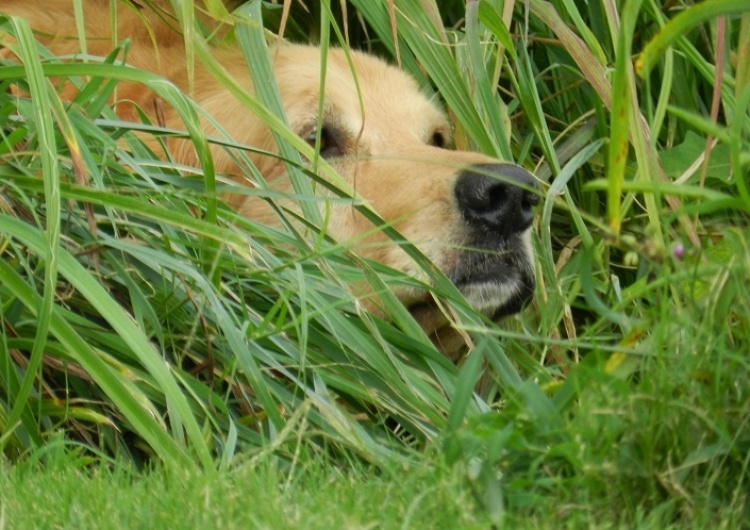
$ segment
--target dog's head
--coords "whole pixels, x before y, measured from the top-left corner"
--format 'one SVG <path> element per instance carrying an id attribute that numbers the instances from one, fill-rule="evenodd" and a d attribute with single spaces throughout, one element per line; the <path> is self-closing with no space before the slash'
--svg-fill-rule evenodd
<path id="1" fill-rule="evenodd" d="M 284 45 L 272 51 L 275 76 L 291 127 L 312 145 L 318 142 L 321 155 L 360 197 L 367 201 L 379 215 L 419 249 L 451 279 L 476 309 L 495 319 L 518 311 L 534 291 L 534 278 L 530 233 L 533 206 L 537 201 L 534 178 L 526 169 L 476 153 L 452 151 L 451 126 L 441 109 L 420 91 L 413 78 L 374 57 L 352 51 L 354 73 L 343 51 L 332 48 L 328 56 L 323 112 L 319 121 L 320 77 L 320 52 L 318 48 Z M 407 253 L 348 205 L 337 205 L 332 210 L 326 232 L 338 241 L 348 244 L 359 254 L 416 277 L 422 277 L 421 269 Z M 218 99 L 215 109 L 208 108 L 238 140 L 273 150 L 273 140 L 257 122 Z M 395 288 L 395 293 L 414 313 L 429 332 L 444 325 L 426 291 L 414 288 Z M 274 189 L 288 193 L 292 189 L 283 164 L 269 157 L 259 157 L 254 161 Z M 278 222 L 275 213 L 259 198 L 234 197 L 235 205 L 242 214 L 266 223 Z"/>
<path id="2" fill-rule="evenodd" d="M 532 175 L 520 167 L 476 153 L 451 150 L 451 127 L 442 109 L 422 93 L 414 80 L 398 69 L 366 54 L 351 52 L 351 64 L 342 49 L 330 49 L 327 62 L 322 116 L 319 116 L 322 68 L 319 48 L 282 44 L 272 50 L 273 70 L 291 128 L 302 138 L 320 147 L 320 155 L 333 167 L 351 190 L 366 201 L 382 219 L 412 243 L 451 279 L 474 307 L 493 319 L 518 311 L 534 290 L 534 276 L 529 232 L 532 220 L 532 207 L 537 202 Z M 194 79 L 187 80 L 183 37 L 157 13 L 139 12 L 125 3 L 117 3 L 118 35 L 128 35 L 132 39 L 127 59 L 133 66 L 157 72 L 192 93 L 198 104 L 239 143 L 275 152 L 275 143 L 267 126 L 203 68 L 197 68 Z M 420 279 L 429 279 L 405 250 L 349 205 L 333 201 L 327 214 L 326 232 L 361 255 Z M 32 19 L 36 29 L 51 36 L 46 42 L 58 53 L 74 53 L 78 47 L 76 39 L 57 34 L 59 27 L 76 28 L 75 19 L 66 2 L 52 1 L 41 11 L 37 2 L 6 0 L 3 10 Z M 155 95 L 140 84 L 126 83 L 119 87 L 117 111 L 124 119 L 138 119 L 140 112 L 152 113 L 151 120 L 175 128 L 184 127 L 175 111 L 161 106 Z M 447 323 L 426 289 L 395 287 L 393 292 L 408 306 L 428 333 L 435 333 L 444 350 L 456 350 L 440 336 Z M 109 3 L 104 0 L 93 2 L 85 17 L 90 53 L 106 55 L 111 44 Z M 283 193 L 293 191 L 284 163 L 278 157 L 256 155 L 250 157 L 272 188 Z M 278 216 L 266 202 L 256 196 L 239 194 L 226 198 L 242 214 L 263 223 L 279 224 Z M 237 48 L 216 50 L 215 59 L 241 83 L 252 91 L 252 80 L 242 53 Z M 218 148 L 213 151 L 217 170 L 239 182 L 250 184 L 232 155 Z M 192 145 L 176 138 L 170 142 L 175 160 L 186 165 L 198 163 Z M 209 134 L 219 134 L 207 119 L 205 125 Z"/>
<path id="3" fill-rule="evenodd" d="M 522 168 L 480 154 L 451 150 L 451 128 L 443 110 L 421 92 L 412 77 L 372 56 L 352 51 L 351 64 L 342 49 L 331 49 L 328 54 L 322 116 L 318 115 L 321 96 L 321 64 L 319 48 L 281 44 L 272 50 L 273 70 L 291 128 L 303 139 L 320 146 L 320 153 L 357 195 L 367 201 L 377 214 L 420 250 L 452 280 L 474 307 L 493 319 L 518 311 L 534 290 L 534 276 L 529 232 L 536 198 L 533 176 Z M 230 94 L 225 87 L 199 65 L 193 79 L 188 79 L 182 35 L 159 14 L 137 4 L 117 3 L 118 34 L 132 38 L 127 59 L 135 67 L 154 71 L 192 93 L 198 104 L 239 143 L 275 152 L 277 148 L 266 124 Z M 332 201 L 325 231 L 363 256 L 421 279 L 429 279 L 408 253 L 349 205 Z M 33 20 L 35 29 L 50 36 L 45 41 L 58 54 L 71 54 L 78 50 L 77 38 L 57 32 L 76 27 L 76 21 L 66 1 L 48 1 L 43 11 L 36 2 L 5 0 L 2 10 Z M 184 127 L 177 113 L 161 104 L 153 93 L 137 82 L 119 85 L 117 111 L 124 120 L 138 120 L 141 112 L 149 113 L 153 121 L 174 128 Z M 105 56 L 111 51 L 110 4 L 105 0 L 93 0 L 84 20 L 90 53 Z M 425 289 L 396 287 L 393 292 L 407 305 L 428 333 L 437 333 L 448 324 Z M 278 192 L 292 192 L 291 182 L 279 157 L 256 155 L 251 157 L 267 182 Z M 279 224 L 277 214 L 259 197 L 240 194 L 226 198 L 241 213 L 262 223 Z M 215 60 L 249 90 L 253 88 L 246 61 L 238 48 L 215 49 Z M 232 155 L 218 148 L 213 151 L 217 170 L 239 182 L 250 184 Z M 193 146 L 184 140 L 172 139 L 172 156 L 182 164 L 198 164 Z M 217 135 L 218 131 L 206 120 L 207 133 Z M 73 96 L 76 88 L 68 84 L 63 94 Z M 149 2 L 166 9 L 168 2 Z"/>

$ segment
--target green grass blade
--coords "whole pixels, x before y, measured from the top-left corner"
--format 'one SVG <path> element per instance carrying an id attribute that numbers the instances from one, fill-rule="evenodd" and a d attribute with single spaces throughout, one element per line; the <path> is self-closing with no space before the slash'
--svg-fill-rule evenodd
<path id="1" fill-rule="evenodd" d="M 709 20 L 722 16 L 748 13 L 750 7 L 745 0 L 705 0 L 682 11 L 663 27 L 655 37 L 648 43 L 639 56 L 635 64 L 635 71 L 642 78 L 649 74 L 655 63 L 669 46 L 693 28 Z"/>
<path id="2" fill-rule="evenodd" d="M 54 93 L 50 96 L 50 86 L 43 74 L 42 67 L 35 53 L 36 46 L 28 23 L 23 20 L 12 18 L 10 22 L 18 41 L 18 52 L 23 63 L 30 93 L 34 102 L 33 109 L 33 118 L 40 145 L 46 208 L 46 234 L 43 255 L 45 271 L 44 278 L 43 296 L 37 313 L 38 323 L 37 331 L 28 366 L 6 423 L 11 426 L 17 422 L 25 406 L 27 406 L 29 393 L 40 368 L 49 329 L 57 281 L 60 232 L 60 190 L 59 173 L 54 154 L 57 150 L 52 118 L 48 109 L 52 108 L 51 99 L 57 97 Z"/>
<path id="3" fill-rule="evenodd" d="M 480 47 L 479 20 L 479 2 L 472 2 L 467 4 L 466 15 L 466 38 L 468 49 L 469 60 L 476 83 L 474 90 L 482 107 L 483 115 L 488 118 L 489 124 L 495 134 L 489 135 L 491 139 L 497 139 L 497 145 L 493 148 L 499 157 L 505 160 L 513 160 L 511 149 L 506 126 L 500 112 L 502 102 L 497 101 L 496 89 L 491 84 L 482 56 L 482 51 Z"/>
<path id="4" fill-rule="evenodd" d="M 273 76 L 269 53 L 265 40 L 263 32 L 261 8 L 262 2 L 258 0 L 254 0 L 242 8 L 240 12 L 246 15 L 251 22 L 236 27 L 238 41 L 246 56 L 258 100 L 267 110 L 275 115 L 280 122 L 287 128 L 285 111 Z M 283 138 L 274 132 L 283 159 L 292 162 L 286 165 L 296 192 L 303 196 L 313 196 L 313 188 L 310 182 L 298 168 L 301 162 L 298 151 Z M 316 225 L 320 225 L 321 215 L 315 204 L 303 201 L 300 205 L 306 217 Z"/>
<path id="5" fill-rule="evenodd" d="M 626 4 L 618 34 L 616 60 L 612 83 L 612 105 L 610 125 L 611 132 L 608 155 L 608 174 L 609 186 L 607 196 L 607 207 L 610 229 L 616 234 L 620 233 L 622 222 L 621 199 L 622 187 L 625 176 L 625 167 L 628 160 L 629 142 L 629 135 L 631 131 L 631 119 L 634 113 L 630 110 L 633 97 L 631 90 L 631 72 L 630 68 L 631 58 L 632 36 L 641 2 L 641 0 L 630 0 Z"/>

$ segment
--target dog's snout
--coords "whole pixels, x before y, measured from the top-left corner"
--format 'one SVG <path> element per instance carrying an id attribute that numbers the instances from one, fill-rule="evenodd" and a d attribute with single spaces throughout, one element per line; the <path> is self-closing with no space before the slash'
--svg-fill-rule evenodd
<path id="1" fill-rule="evenodd" d="M 533 218 L 532 207 L 540 201 L 535 191 L 536 185 L 534 176 L 522 167 L 512 164 L 487 164 L 470 167 L 459 176 L 456 184 L 455 193 L 461 213 L 470 225 L 481 229 L 497 231 L 503 236 L 524 231 L 531 225 Z"/>

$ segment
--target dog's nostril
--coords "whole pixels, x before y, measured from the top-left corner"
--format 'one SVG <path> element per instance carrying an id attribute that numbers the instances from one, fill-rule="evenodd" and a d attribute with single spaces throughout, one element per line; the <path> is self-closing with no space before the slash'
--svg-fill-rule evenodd
<path id="1" fill-rule="evenodd" d="M 457 181 L 455 191 L 457 201 L 462 214 L 470 225 L 476 228 L 497 231 L 504 237 L 525 230 L 530 226 L 533 219 L 532 207 L 539 203 L 539 197 L 534 191 L 536 186 L 533 175 L 519 166 L 511 164 L 488 164 L 473 167 L 464 171 Z"/>
<path id="2" fill-rule="evenodd" d="M 488 194 L 488 199 L 487 210 L 492 211 L 496 211 L 501 208 L 503 204 L 507 201 L 507 193 L 506 186 L 500 185 L 495 185 L 489 187 Z"/>

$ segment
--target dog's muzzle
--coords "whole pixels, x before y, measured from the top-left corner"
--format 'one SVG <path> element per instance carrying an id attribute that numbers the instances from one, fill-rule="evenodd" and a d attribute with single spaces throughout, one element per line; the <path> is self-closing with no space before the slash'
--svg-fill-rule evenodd
<path id="1" fill-rule="evenodd" d="M 455 196 L 458 208 L 465 222 L 467 237 L 466 248 L 462 250 L 456 267 L 450 277 L 463 293 L 471 305 L 494 319 L 517 312 L 533 294 L 535 282 L 532 251 L 529 234 L 533 219 L 533 206 L 539 202 L 534 175 L 519 166 L 504 163 L 473 166 L 463 171 L 456 181 Z"/>

